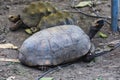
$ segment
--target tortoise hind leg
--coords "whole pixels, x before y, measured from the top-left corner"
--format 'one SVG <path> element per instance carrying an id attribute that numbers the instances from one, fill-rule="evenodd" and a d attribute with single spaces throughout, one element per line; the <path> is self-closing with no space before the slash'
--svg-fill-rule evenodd
<path id="1" fill-rule="evenodd" d="M 95 56 L 94 58 L 95 51 L 95 47 L 93 43 L 91 43 L 91 47 L 87 54 L 82 57 L 82 61 L 85 62 L 92 62 L 90 61 L 94 60 Z"/>
<path id="2" fill-rule="evenodd" d="M 82 57 L 82 61 L 85 62 L 90 62 L 94 60 L 96 58 L 93 56 L 92 55 L 89 51 L 88 54 L 87 54 Z"/>

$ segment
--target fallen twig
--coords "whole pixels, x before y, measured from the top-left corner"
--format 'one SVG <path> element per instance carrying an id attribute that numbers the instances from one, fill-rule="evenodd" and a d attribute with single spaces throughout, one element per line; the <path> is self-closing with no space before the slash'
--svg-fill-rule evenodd
<path id="1" fill-rule="evenodd" d="M 20 62 L 19 59 L 12 59 L 4 58 L 0 58 L 0 62 L 18 62 L 19 63 Z"/>
<path id="2" fill-rule="evenodd" d="M 94 8 L 91 6 L 92 10 L 93 10 L 94 14 L 96 14 L 96 16 L 101 16 L 97 13 L 96 12 Z M 104 21 L 110 25 L 111 25 L 110 21 L 109 23 L 105 18 Z"/>
<path id="3" fill-rule="evenodd" d="M 11 49 L 18 49 L 18 47 L 13 45 L 14 44 L 8 43 L 4 44 L 0 44 L 0 48 L 6 49 L 4 48 Z"/>
<path id="4" fill-rule="evenodd" d="M 44 76 L 48 74 L 56 71 L 61 69 L 62 67 L 66 67 L 72 64 L 70 63 L 71 64 L 66 64 L 59 66 L 56 67 L 49 70 L 45 72 L 36 79 L 34 80 L 39 80 L 44 77 Z"/>
<path id="5" fill-rule="evenodd" d="M 80 11 L 75 11 L 63 10 L 63 11 L 67 12 L 76 13 L 80 13 L 86 16 L 96 18 L 101 18 L 109 20 L 111 20 L 111 17 L 101 16 L 90 15 L 84 12 L 79 10 Z M 120 19 L 117 20 L 120 21 Z"/>

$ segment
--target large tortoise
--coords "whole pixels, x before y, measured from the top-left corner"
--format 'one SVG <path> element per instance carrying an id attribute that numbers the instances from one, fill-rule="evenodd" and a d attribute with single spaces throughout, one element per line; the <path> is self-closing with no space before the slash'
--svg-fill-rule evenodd
<path id="1" fill-rule="evenodd" d="M 45 2 L 37 1 L 38 2 L 33 2 L 26 6 L 23 10 L 19 15 L 10 15 L 8 19 L 13 23 L 14 23 L 11 27 L 10 25 L 10 30 L 14 31 L 19 29 L 20 28 L 31 28 L 31 31 L 32 29 L 34 33 L 34 29 L 37 29 L 37 31 L 41 29 L 48 28 L 54 26 L 61 25 L 74 24 L 74 20 L 72 15 L 71 15 L 67 12 L 65 12 L 58 10 L 49 2 Z"/>
<path id="2" fill-rule="evenodd" d="M 98 20 L 95 26 L 92 26 L 90 30 L 89 37 L 80 27 L 73 25 L 65 25 L 57 26 L 50 28 L 42 30 L 34 34 L 30 37 L 24 41 L 24 42 L 19 50 L 19 58 L 21 62 L 22 63 L 29 66 L 54 66 L 65 63 L 70 62 L 76 60 L 80 58 L 83 58 L 83 60 L 90 61 L 95 57 L 91 57 L 91 56 L 94 52 L 94 47 L 91 42 L 90 39 L 92 39 L 95 35 L 100 29 L 104 24 L 104 21 L 102 20 Z"/>

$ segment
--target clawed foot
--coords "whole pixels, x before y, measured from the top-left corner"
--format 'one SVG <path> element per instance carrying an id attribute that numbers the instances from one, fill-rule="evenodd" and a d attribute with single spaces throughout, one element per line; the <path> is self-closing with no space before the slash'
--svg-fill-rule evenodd
<path id="1" fill-rule="evenodd" d="M 42 71 L 46 71 L 50 68 L 46 66 L 41 66 L 37 68 Z"/>

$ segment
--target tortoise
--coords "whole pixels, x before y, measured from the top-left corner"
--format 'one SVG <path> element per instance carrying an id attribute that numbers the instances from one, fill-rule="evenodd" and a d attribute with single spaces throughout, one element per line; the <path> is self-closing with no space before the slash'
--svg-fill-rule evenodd
<path id="1" fill-rule="evenodd" d="M 36 1 L 38 2 L 33 2 L 31 3 L 22 10 L 21 14 L 17 15 L 9 15 L 8 19 L 10 19 L 8 20 L 14 24 L 11 27 L 10 25 L 10 30 L 13 31 L 15 31 L 19 29 L 20 28 L 30 28 L 34 33 L 34 29 L 37 29 L 38 32 L 41 28 L 42 29 L 47 28 L 53 26 L 54 24 L 54 26 L 66 24 L 72 24 L 74 23 L 73 16 L 71 15 L 67 12 L 60 11 L 53 6 L 50 2 L 46 2 Z M 49 24 L 45 24 L 48 22 L 49 22 Z"/>
<path id="2" fill-rule="evenodd" d="M 55 66 L 66 63 L 71 62 L 78 59 L 82 58 L 84 62 L 85 61 L 90 61 L 94 59 L 94 56 L 90 56 L 94 54 L 94 46 L 91 42 L 91 40 L 95 35 L 102 27 L 104 24 L 104 20 L 98 20 L 96 24 L 96 25 L 91 27 L 89 32 L 90 32 L 88 36 L 79 26 L 73 25 L 65 25 L 55 26 L 50 28 L 44 29 L 34 34 L 24 41 L 22 45 L 19 50 L 19 60 L 20 60 L 22 64 L 33 67 L 39 66 L 39 67 L 43 66 L 46 67 Z"/>

